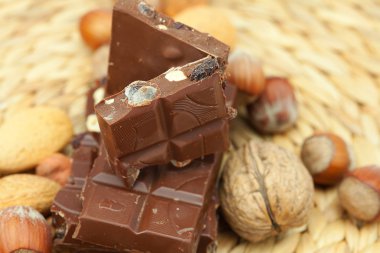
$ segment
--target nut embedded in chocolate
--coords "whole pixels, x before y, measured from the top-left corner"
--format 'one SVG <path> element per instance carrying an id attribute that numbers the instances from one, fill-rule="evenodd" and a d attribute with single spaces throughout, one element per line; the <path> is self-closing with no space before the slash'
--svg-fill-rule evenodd
<path id="1" fill-rule="evenodd" d="M 170 161 L 172 165 L 178 168 L 182 168 L 186 166 L 191 163 L 192 160 L 190 159 L 189 159 L 182 161 L 172 160 Z"/>
<path id="2" fill-rule="evenodd" d="M 216 59 L 215 58 L 211 58 L 203 62 L 193 70 L 193 71 L 190 75 L 190 80 L 193 81 L 195 80 L 198 81 L 210 75 L 215 72 L 215 70 L 219 68 L 219 65 Z"/>
<path id="3" fill-rule="evenodd" d="M 165 75 L 165 79 L 166 79 L 170 82 L 175 82 L 182 81 L 188 78 L 186 76 L 184 73 L 181 69 L 177 68 L 173 68 L 169 70 L 168 70 Z"/>
<path id="4" fill-rule="evenodd" d="M 156 11 L 150 6 L 146 3 L 144 2 L 140 2 L 138 5 L 138 9 L 140 13 L 150 18 L 154 18 L 156 14 Z"/>
<path id="5" fill-rule="evenodd" d="M 209 217 L 208 208 L 214 208 L 210 211 L 215 214 L 215 203 L 212 203 L 212 194 L 215 188 L 215 184 L 222 158 L 222 154 L 209 155 L 202 160 L 196 159 L 186 168 L 179 170 L 169 165 L 156 167 L 153 172 L 148 170 L 142 171 L 133 188 L 129 189 L 125 188 L 121 179 L 113 173 L 106 158 L 107 154 L 103 148 L 95 162 L 82 191 L 83 200 L 81 213 L 79 217 L 79 223 L 76 227 L 73 239 L 112 248 L 118 251 L 147 252 L 172 252 L 195 253 L 204 227 L 203 220 Z"/>
<path id="6" fill-rule="evenodd" d="M 58 215 L 53 216 L 53 226 L 55 229 L 55 234 L 53 235 L 54 239 L 60 239 L 64 238 L 67 232 L 67 229 L 66 224 L 63 218 L 58 214 Z"/>
<path id="7" fill-rule="evenodd" d="M 56 249 L 68 250 L 67 252 L 79 252 L 116 253 L 121 252 L 100 245 L 96 245 L 88 243 L 72 238 L 74 232 L 78 224 L 78 219 L 82 210 L 82 201 L 80 198 L 83 183 L 80 185 L 66 185 L 59 193 L 56 198 L 52 209 L 53 217 L 53 226 L 55 229 L 55 237 L 54 244 Z M 215 244 L 217 233 L 217 219 L 215 210 L 218 206 L 216 196 L 213 196 L 207 208 L 207 213 L 203 219 L 204 228 L 200 237 L 197 253 L 216 252 L 214 251 L 207 251 L 208 248 Z M 80 157 L 76 157 L 79 161 L 74 158 L 74 162 L 78 165 L 75 170 L 88 172 L 88 165 L 92 166 L 92 160 L 87 164 L 81 163 L 82 159 Z M 117 184 L 120 178 L 108 174 L 110 180 L 115 182 Z M 79 176 L 80 181 L 85 182 L 88 173 L 84 173 Z M 159 211 L 157 208 L 153 210 Z"/>
<path id="8" fill-rule="evenodd" d="M 158 87 L 155 85 L 151 83 L 143 81 L 135 81 L 125 88 L 125 96 L 127 97 L 127 101 L 130 106 L 141 106 L 149 104 L 151 101 L 158 97 L 160 93 Z"/>
<path id="9" fill-rule="evenodd" d="M 154 12 L 149 12 L 149 7 L 154 5 L 149 5 L 151 1 L 133 0 L 118 0 L 114 8 L 113 16 L 112 41 L 110 46 L 109 69 L 108 76 L 109 78 L 106 93 L 110 95 L 124 90 L 125 85 L 137 80 L 149 80 L 163 73 L 172 67 L 178 67 L 201 59 L 208 55 L 217 59 L 220 65 L 224 65 L 228 57 L 229 47 L 206 33 L 202 33 L 184 25 L 176 22 L 169 17 L 156 11 L 153 19 L 141 13 L 141 10 L 144 14 L 147 6 L 148 14 Z M 166 26 L 167 30 L 159 29 L 164 27 Z M 140 36 L 142 31 L 144 31 L 144 36 Z"/>

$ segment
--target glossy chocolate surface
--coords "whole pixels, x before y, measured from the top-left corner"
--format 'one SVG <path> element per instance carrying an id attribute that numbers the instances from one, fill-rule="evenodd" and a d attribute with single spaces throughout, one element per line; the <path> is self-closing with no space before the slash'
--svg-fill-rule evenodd
<path id="1" fill-rule="evenodd" d="M 72 166 L 72 174 L 66 186 L 61 189 L 56 196 L 51 209 L 53 216 L 54 225 L 57 231 L 57 238 L 55 241 L 60 244 L 83 244 L 79 240 L 73 239 L 72 236 L 78 223 L 78 216 L 82 209 L 82 204 L 80 199 L 80 195 L 86 178 L 92 167 L 94 160 L 98 156 L 99 140 L 99 134 L 95 133 L 84 133 L 74 139 L 72 145 L 74 149 L 74 152 L 72 156 L 73 161 Z"/>
<path id="2" fill-rule="evenodd" d="M 132 186 L 134 181 L 138 174 L 138 170 L 151 165 L 160 165 L 169 163 L 171 160 L 180 161 L 190 160 L 205 156 L 213 153 L 225 151 L 228 147 L 228 116 L 222 82 L 221 72 L 214 68 L 216 63 L 213 58 L 207 57 L 201 60 L 181 68 L 172 69 L 148 82 L 135 82 L 122 91 L 101 101 L 95 108 L 102 135 L 106 146 L 108 157 L 112 167 L 116 173 L 124 178 L 128 187 Z M 194 73 L 194 81 L 189 79 Z M 174 78 L 180 76 L 179 80 Z"/>
<path id="3" fill-rule="evenodd" d="M 81 189 L 77 188 L 73 188 L 69 186 L 63 187 L 55 199 L 54 206 L 53 218 L 56 228 L 59 229 L 68 225 L 68 232 L 60 238 L 56 238 L 54 241 L 54 245 L 56 249 L 68 252 L 82 253 L 87 252 L 129 252 L 124 250 L 116 250 L 112 248 L 97 245 L 83 242 L 72 238 L 72 235 L 78 223 L 78 217 L 82 209 L 81 201 L 80 199 Z M 212 202 L 208 209 L 206 217 L 204 218 L 203 229 L 198 246 L 197 253 L 212 253 L 216 252 L 216 243 L 218 226 L 218 222 L 216 214 L 216 203 Z M 59 212 L 67 218 L 65 220 L 58 214 Z M 214 197 L 212 201 L 215 201 Z"/>
<path id="4" fill-rule="evenodd" d="M 122 180 L 114 175 L 107 162 L 103 152 L 96 160 L 82 194 L 84 199 L 82 212 L 79 218 L 79 224 L 74 235 L 77 239 L 101 246 L 112 247 L 119 250 L 133 250 L 145 252 L 196 252 L 204 222 L 210 202 L 221 160 L 221 155 L 213 155 L 205 157 L 204 160 L 196 160 L 186 167 L 180 170 L 170 165 L 164 166 L 157 166 L 155 170 L 149 169 L 143 170 L 132 189 L 126 189 Z"/>
<path id="5" fill-rule="evenodd" d="M 137 80 L 142 80 L 146 81 L 154 78 L 172 67 L 178 67 L 203 58 L 209 55 L 217 59 L 219 64 L 222 68 L 226 63 L 229 51 L 229 47 L 208 34 L 201 33 L 181 23 L 176 22 L 169 17 L 157 12 L 143 1 L 137 0 L 119 0 L 114 6 L 109 68 L 109 84 L 107 88 L 107 94 L 114 94 L 124 89 L 126 85 Z"/>
<path id="6" fill-rule="evenodd" d="M 56 229 L 56 236 L 54 243 L 57 250 L 67 250 L 71 252 L 130 252 L 125 249 L 121 250 L 114 249 L 112 244 L 111 248 L 103 245 L 89 243 L 73 238 L 74 231 L 75 231 L 79 222 L 79 216 L 82 211 L 82 201 L 81 196 L 82 188 L 86 180 L 87 175 L 91 170 L 95 158 L 93 153 L 97 154 L 98 146 L 98 139 L 96 133 L 86 133 L 77 137 L 73 145 L 75 149 L 73 156 L 72 180 L 64 187 L 60 190 L 55 199 L 51 210 L 53 215 L 53 224 Z M 211 202 L 208 206 L 207 212 L 201 225 L 201 232 L 199 244 L 196 253 L 203 253 L 210 252 L 210 249 L 215 249 L 215 242 L 217 234 L 217 221 L 215 209 L 217 208 L 216 198 L 212 197 Z M 109 169 L 105 171 L 101 170 L 101 174 L 95 173 L 97 180 L 115 187 L 123 185 L 119 178 L 115 177 Z M 95 231 L 103 231 L 104 227 L 99 225 Z M 91 202 L 87 201 L 87 204 L 93 205 Z M 144 252 L 139 250 L 133 252 Z"/>

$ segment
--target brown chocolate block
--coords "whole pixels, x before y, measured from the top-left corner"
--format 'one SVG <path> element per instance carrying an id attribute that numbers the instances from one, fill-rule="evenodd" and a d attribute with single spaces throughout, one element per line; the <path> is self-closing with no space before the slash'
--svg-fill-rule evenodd
<path id="1" fill-rule="evenodd" d="M 64 251 L 64 250 L 77 253 L 104 252 L 127 252 L 83 242 L 72 238 L 72 235 L 78 223 L 78 219 L 79 215 L 82 210 L 82 202 L 80 199 L 81 189 L 77 187 L 72 187 L 68 185 L 61 189 L 54 202 L 52 210 L 55 227 L 59 232 L 54 242 L 55 249 Z M 213 204 L 208 207 L 207 215 L 204 219 L 204 228 L 202 232 L 197 251 L 197 253 L 214 253 L 216 249 L 216 243 L 218 222 L 216 215 L 216 205 Z M 214 197 L 212 201 L 216 201 Z"/>
<path id="2" fill-rule="evenodd" d="M 67 249 L 72 252 L 127 252 L 117 250 L 81 241 L 72 237 L 79 221 L 79 216 L 82 210 L 81 192 L 87 176 L 91 170 L 96 156 L 98 152 L 99 144 L 98 134 L 94 133 L 85 133 L 76 137 L 73 143 L 75 150 L 73 156 L 72 178 L 68 184 L 60 190 L 55 199 L 51 210 L 53 214 L 53 224 L 56 230 L 56 236 L 54 242 L 56 249 L 66 250 Z M 210 253 L 209 249 L 214 249 L 217 232 L 217 221 L 215 209 L 217 205 L 215 196 L 213 196 L 207 211 L 207 215 L 204 217 L 203 228 L 197 253 Z M 106 179 L 113 185 L 120 185 L 120 178 L 110 175 L 106 175 Z M 99 226 L 98 231 L 104 228 Z"/>
<path id="3" fill-rule="evenodd" d="M 212 198 L 210 206 L 208 208 L 204 223 L 205 228 L 202 233 L 198 246 L 198 250 L 197 253 L 216 253 L 217 249 L 218 222 L 218 219 L 217 210 L 219 206 L 218 191 L 218 189 L 215 189 L 215 193 Z"/>
<path id="4" fill-rule="evenodd" d="M 107 94 L 114 94 L 124 89 L 126 85 L 137 80 L 141 80 L 146 81 L 154 78 L 172 67 L 178 67 L 198 60 L 210 55 L 217 59 L 221 69 L 225 65 L 229 52 L 229 47 L 208 34 L 201 33 L 181 23 L 176 22 L 169 17 L 157 12 L 142 0 L 119 0 L 114 7 L 112 24 L 112 33 L 108 74 L 109 74 L 109 84 L 107 87 Z"/>
<path id="5" fill-rule="evenodd" d="M 107 162 L 103 152 L 96 160 L 82 194 L 84 198 L 83 209 L 79 219 L 79 223 L 74 234 L 74 238 L 90 243 L 106 247 L 112 247 L 118 250 L 129 250 L 137 252 L 196 252 L 204 221 L 210 202 L 221 160 L 221 155 L 210 155 L 201 160 L 196 160 L 184 169 L 179 170 L 171 165 L 158 166 L 154 169 L 143 170 L 132 189 L 126 189 L 121 179 L 113 174 Z"/>
<path id="6" fill-rule="evenodd" d="M 80 199 L 80 195 L 87 176 L 91 169 L 95 159 L 98 155 L 99 147 L 99 134 L 95 133 L 85 133 L 76 137 L 72 143 L 74 150 L 72 157 L 73 161 L 72 166 L 72 174 L 66 186 L 60 190 L 55 198 L 51 209 L 54 219 L 54 225 L 57 229 L 58 239 L 55 240 L 61 244 L 81 244 L 81 242 L 72 238 L 72 235 L 78 222 L 78 216 L 82 208 L 82 204 Z"/>
<path id="7" fill-rule="evenodd" d="M 181 162 L 194 159 L 218 152 L 224 152 L 228 147 L 228 132 L 227 111 L 224 93 L 222 86 L 222 74 L 218 69 L 213 69 L 214 59 L 209 56 L 201 60 L 179 68 L 172 69 L 148 82 L 137 81 L 132 84 L 123 91 L 106 98 L 96 105 L 95 109 L 111 166 L 117 174 L 125 179 L 127 187 L 131 187 L 138 175 L 139 170 L 150 165 L 159 165 L 166 164 L 173 160 Z"/>

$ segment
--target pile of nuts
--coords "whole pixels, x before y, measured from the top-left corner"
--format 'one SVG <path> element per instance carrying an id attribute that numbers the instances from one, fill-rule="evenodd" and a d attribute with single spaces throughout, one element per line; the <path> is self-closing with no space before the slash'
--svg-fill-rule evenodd
<path id="1" fill-rule="evenodd" d="M 225 165 L 220 190 L 222 208 L 224 216 L 236 233 L 249 241 L 257 242 L 284 232 L 289 229 L 305 225 L 308 213 L 311 208 L 314 185 L 328 187 L 337 185 L 341 205 L 352 217 L 369 222 L 380 219 L 380 166 L 370 165 L 356 169 L 352 147 L 336 134 L 330 133 L 315 133 L 303 142 L 300 159 L 290 152 L 272 143 L 251 141 L 231 152 Z M 66 133 L 55 133 L 50 136 L 59 136 L 61 144 L 53 147 L 48 142 L 57 142 L 57 139 L 43 140 L 47 144 L 38 148 L 47 152 L 36 160 L 26 162 L 24 166 L 10 170 L 0 163 L 0 178 L 0 252 L 13 252 L 19 250 L 28 250 L 45 253 L 51 252 L 51 228 L 41 213 L 47 216 L 55 195 L 67 181 L 71 172 L 71 159 L 60 152 L 72 137 L 72 130 L 62 130 Z M 296 97 L 291 83 L 285 77 L 266 77 L 260 61 L 241 51 L 231 53 L 225 79 L 240 89 L 241 95 L 245 97 L 243 103 L 247 119 L 253 130 L 264 135 L 282 133 L 292 128 L 297 121 L 298 111 Z M 95 78 L 104 77 L 106 70 L 111 27 L 111 10 L 95 10 L 84 15 L 80 22 L 80 32 L 87 45 L 94 50 L 94 66 L 100 66 L 95 72 Z M 67 121 L 67 115 L 42 109 L 37 112 L 30 111 L 27 118 L 33 118 L 35 113 L 46 119 L 60 117 L 54 124 L 67 125 L 67 129 L 73 128 Z M 171 15 L 177 14 L 188 5 L 187 1 L 173 1 L 165 0 L 158 6 Z M 0 126 L 0 137 L 4 136 L 3 140 L 15 130 L 14 123 L 6 119 Z M 227 38 L 224 31 L 214 31 L 234 46 L 235 38 L 229 37 L 234 31 L 229 32 Z M 10 153 L 18 157 L 23 147 L 15 147 L 14 150 L 8 148 Z M 28 171 L 35 168 L 35 175 L 27 174 L 8 174 Z M 28 132 L 20 137 L 37 138 L 34 132 Z M 208 1 L 189 1 L 199 3 Z"/>
<path id="2" fill-rule="evenodd" d="M 72 124 L 66 112 L 56 108 L 39 106 L 32 108 L 21 110 L 13 115 L 6 118 L 0 126 L 0 138 L 3 144 L 0 156 L 0 252 L 15 252 L 19 251 L 49 253 L 52 249 L 52 239 L 51 228 L 42 214 L 48 217 L 50 213 L 50 208 L 55 197 L 61 186 L 66 183 L 71 172 L 71 158 L 59 152 L 69 143 L 73 135 Z"/>
<path id="3" fill-rule="evenodd" d="M 380 219 L 380 166 L 370 165 L 360 168 L 355 168 L 355 161 L 352 147 L 336 134 L 323 132 L 318 132 L 304 140 L 301 150 L 301 157 L 302 163 L 295 165 L 297 159 L 290 152 L 280 149 L 273 144 L 252 141 L 231 153 L 225 165 L 222 180 L 222 186 L 220 190 L 222 207 L 225 217 L 234 231 L 242 237 L 252 242 L 260 241 L 274 235 L 284 232 L 288 229 L 307 224 L 305 218 L 311 206 L 310 200 L 313 192 L 311 176 L 315 185 L 325 187 L 338 186 L 338 194 L 341 206 L 354 218 L 367 222 L 375 221 Z M 244 52 L 235 52 L 230 57 L 229 65 L 227 69 L 227 80 L 238 87 L 240 91 L 240 97 L 244 93 L 243 105 L 245 109 L 246 119 L 250 124 L 253 130 L 263 135 L 282 133 L 292 128 L 297 120 L 297 103 L 294 91 L 289 81 L 282 77 L 265 77 L 260 62 Z M 307 175 L 300 173 L 305 167 L 308 171 Z M 263 146 L 267 146 L 270 152 L 261 150 Z M 303 212 L 297 212 L 298 207 Z M 284 151 L 288 155 L 281 155 Z M 270 177 L 273 172 L 276 176 Z M 288 170 L 288 165 L 293 168 Z"/>

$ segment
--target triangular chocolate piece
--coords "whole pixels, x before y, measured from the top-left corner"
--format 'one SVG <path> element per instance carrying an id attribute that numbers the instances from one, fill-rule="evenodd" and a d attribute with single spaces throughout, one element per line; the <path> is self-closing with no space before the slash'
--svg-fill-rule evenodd
<path id="1" fill-rule="evenodd" d="M 181 23 L 175 21 L 169 17 L 157 12 L 142 0 L 121 0 L 116 3 L 113 13 L 112 34 L 108 74 L 109 74 L 109 80 L 107 88 L 107 94 L 113 94 L 122 90 L 130 83 L 139 80 L 147 81 L 163 73 L 172 67 L 178 67 L 203 58 L 207 56 L 211 56 L 217 59 L 220 68 L 224 68 L 229 52 L 229 47 L 208 34 L 199 32 Z M 212 16 L 209 21 L 212 22 Z"/>

